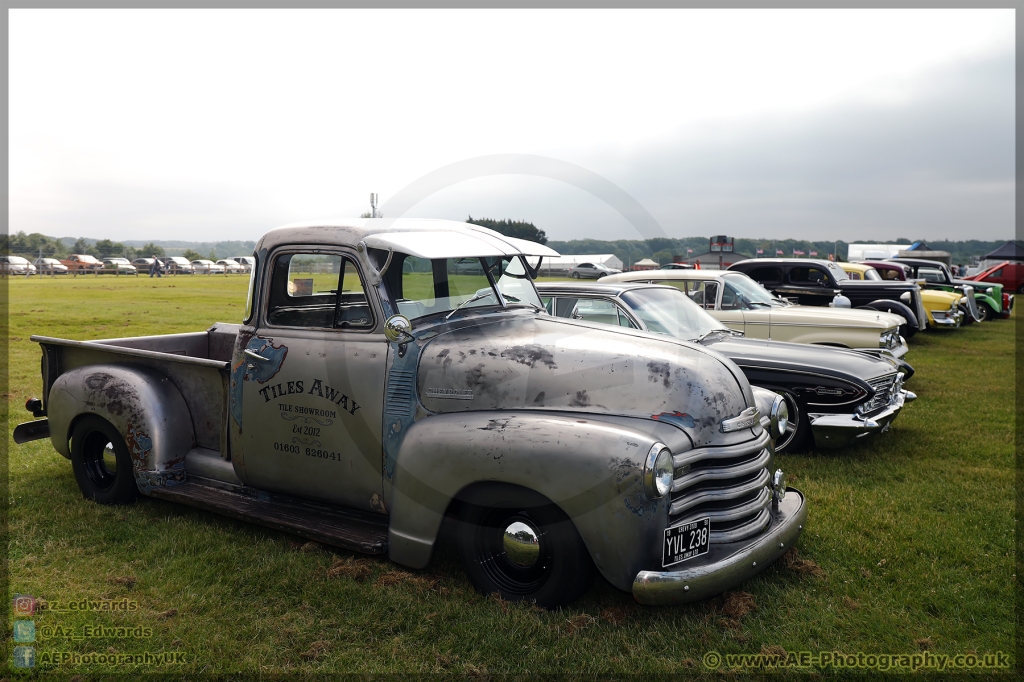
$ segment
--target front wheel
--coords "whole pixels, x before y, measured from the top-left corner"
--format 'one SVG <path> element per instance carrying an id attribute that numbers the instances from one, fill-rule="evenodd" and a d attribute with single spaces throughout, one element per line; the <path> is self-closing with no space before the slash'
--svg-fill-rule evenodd
<path id="1" fill-rule="evenodd" d="M 786 402 L 789 414 L 789 424 L 786 433 L 776 441 L 775 447 L 776 453 L 785 454 L 800 451 L 806 447 L 810 430 L 810 422 L 805 412 L 801 410 L 798 402 L 793 395 L 787 392 L 780 392 Z"/>
<path id="2" fill-rule="evenodd" d="M 580 277 L 580 273 L 578 272 L 574 272 L 570 274 L 573 279 L 579 279 Z"/>
<path id="3" fill-rule="evenodd" d="M 977 301 L 980 320 L 982 322 L 988 321 L 994 319 L 995 313 L 991 306 L 982 301 Z"/>
<path id="4" fill-rule="evenodd" d="M 84 497 L 102 504 L 128 504 L 135 500 L 137 491 L 130 454 L 121 435 L 109 422 L 95 415 L 87 415 L 78 421 L 72 433 L 71 458 L 74 476 Z"/>
<path id="5" fill-rule="evenodd" d="M 503 599 L 535 601 L 539 606 L 550 609 L 568 605 L 584 594 L 593 582 L 595 569 L 587 549 L 570 519 L 552 502 L 538 493 L 522 487 L 505 484 L 488 484 L 473 488 L 461 498 L 456 537 L 461 560 L 469 579 L 478 590 L 486 594 L 497 592 Z"/>

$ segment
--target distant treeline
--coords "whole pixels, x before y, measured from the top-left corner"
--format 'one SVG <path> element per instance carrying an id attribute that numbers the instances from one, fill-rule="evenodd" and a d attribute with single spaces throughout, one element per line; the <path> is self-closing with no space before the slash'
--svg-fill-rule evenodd
<path id="1" fill-rule="evenodd" d="M 628 240 L 606 241 L 590 239 L 566 241 L 550 241 L 546 244 L 563 255 L 613 253 L 627 266 L 644 258 L 649 258 L 661 264 L 671 262 L 676 255 L 696 257 L 709 251 L 709 237 L 693 237 L 682 239 L 658 238 L 643 240 Z M 839 260 L 847 260 L 847 242 L 817 241 L 786 239 L 775 240 L 736 238 L 735 243 L 735 252 L 756 258 L 758 249 L 764 250 L 760 257 L 776 256 L 776 250 L 782 250 L 785 257 L 792 257 L 795 251 L 803 251 L 808 257 L 811 252 L 817 252 L 819 258 L 826 259 L 837 250 Z M 966 264 L 985 255 L 1003 244 L 1008 240 L 986 241 L 973 240 L 955 241 L 924 240 L 930 248 L 951 252 L 952 262 Z M 915 239 L 898 239 L 887 241 L 863 240 L 868 243 L 912 244 Z M 687 254 L 687 248 L 692 249 L 692 253 Z"/>
<path id="2" fill-rule="evenodd" d="M 121 243 L 106 239 L 73 238 L 69 237 L 56 238 L 36 233 L 27 234 L 21 231 L 13 235 L 0 234 L 0 253 L 16 255 L 32 260 L 41 256 L 61 258 L 73 253 L 93 255 L 98 258 L 117 257 L 135 258 L 155 256 L 183 256 L 191 260 L 208 258 L 212 260 L 234 256 L 251 255 L 256 243 L 251 241 L 195 242 L 175 241 L 151 241 L 147 242 L 127 240 Z"/>

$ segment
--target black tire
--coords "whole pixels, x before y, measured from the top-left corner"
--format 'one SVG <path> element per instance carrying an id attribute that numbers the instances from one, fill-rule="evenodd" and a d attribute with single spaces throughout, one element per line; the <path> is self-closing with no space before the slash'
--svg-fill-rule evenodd
<path id="1" fill-rule="evenodd" d="M 84 497 L 101 504 L 128 504 L 135 501 L 137 493 L 131 458 L 124 440 L 119 433 L 109 422 L 95 415 L 88 415 L 80 419 L 73 428 L 71 444 L 71 457 L 74 476 Z"/>
<path id="2" fill-rule="evenodd" d="M 1024 284 L 1021 284 L 1016 290 L 1017 295 L 1018 294 L 1024 294 Z"/>
<path id="3" fill-rule="evenodd" d="M 786 401 L 789 412 L 789 427 L 786 434 L 776 441 L 776 453 L 785 454 L 802 451 L 807 448 L 810 434 L 810 423 L 805 409 L 802 409 L 795 397 L 789 392 L 778 391 Z"/>
<path id="4" fill-rule="evenodd" d="M 588 551 L 571 520 L 552 502 L 538 493 L 522 487 L 506 484 L 491 483 L 474 487 L 461 496 L 456 535 L 459 554 L 468 578 L 478 590 L 486 594 L 497 592 L 504 599 L 513 601 L 526 600 L 548 609 L 558 608 L 574 602 L 590 588 L 595 575 L 595 568 Z M 516 565 L 506 550 L 506 530 L 515 523 L 523 523 L 535 533 L 537 542 L 528 546 L 533 565 Z"/>
<path id="5" fill-rule="evenodd" d="M 958 304 L 958 308 L 963 314 L 961 325 L 962 326 L 976 323 L 968 305 L 964 303 Z"/>
<path id="6" fill-rule="evenodd" d="M 579 279 L 580 277 L 580 273 L 578 272 L 572 272 L 571 274 L 571 278 L 575 279 Z"/>
<path id="7" fill-rule="evenodd" d="M 978 308 L 980 317 L 982 322 L 990 321 L 996 318 L 995 312 L 985 301 L 977 301 Z"/>

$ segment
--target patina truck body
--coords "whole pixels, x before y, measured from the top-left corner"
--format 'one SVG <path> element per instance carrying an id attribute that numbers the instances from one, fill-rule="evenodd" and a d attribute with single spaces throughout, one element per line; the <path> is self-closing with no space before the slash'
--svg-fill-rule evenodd
<path id="1" fill-rule="evenodd" d="M 357 551 L 383 554 L 412 569 L 427 566 L 442 528 L 450 528 L 467 572 L 477 588 L 551 607 L 568 603 L 584 592 L 595 570 L 645 604 L 670 604 L 701 599 L 729 588 L 764 568 L 796 541 L 807 515 L 804 500 L 774 467 L 774 438 L 785 426 L 781 397 L 750 386 L 737 366 L 715 352 L 690 343 L 629 330 L 601 330 L 550 316 L 541 308 L 531 277 L 531 259 L 555 253 L 463 222 L 367 219 L 284 227 L 259 240 L 243 324 L 217 324 L 203 332 L 94 341 L 33 337 L 42 347 L 43 398 L 28 405 L 39 419 L 16 428 L 17 442 L 46 437 L 68 459 L 85 497 L 108 503 L 130 502 L 137 493 L 191 505 Z"/>

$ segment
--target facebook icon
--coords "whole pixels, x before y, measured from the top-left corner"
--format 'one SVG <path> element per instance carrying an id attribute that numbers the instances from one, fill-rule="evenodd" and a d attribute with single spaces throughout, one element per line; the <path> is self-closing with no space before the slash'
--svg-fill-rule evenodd
<path id="1" fill-rule="evenodd" d="M 14 668 L 30 668 L 34 667 L 35 659 L 35 651 L 34 647 L 22 646 L 18 646 L 13 649 Z"/>

